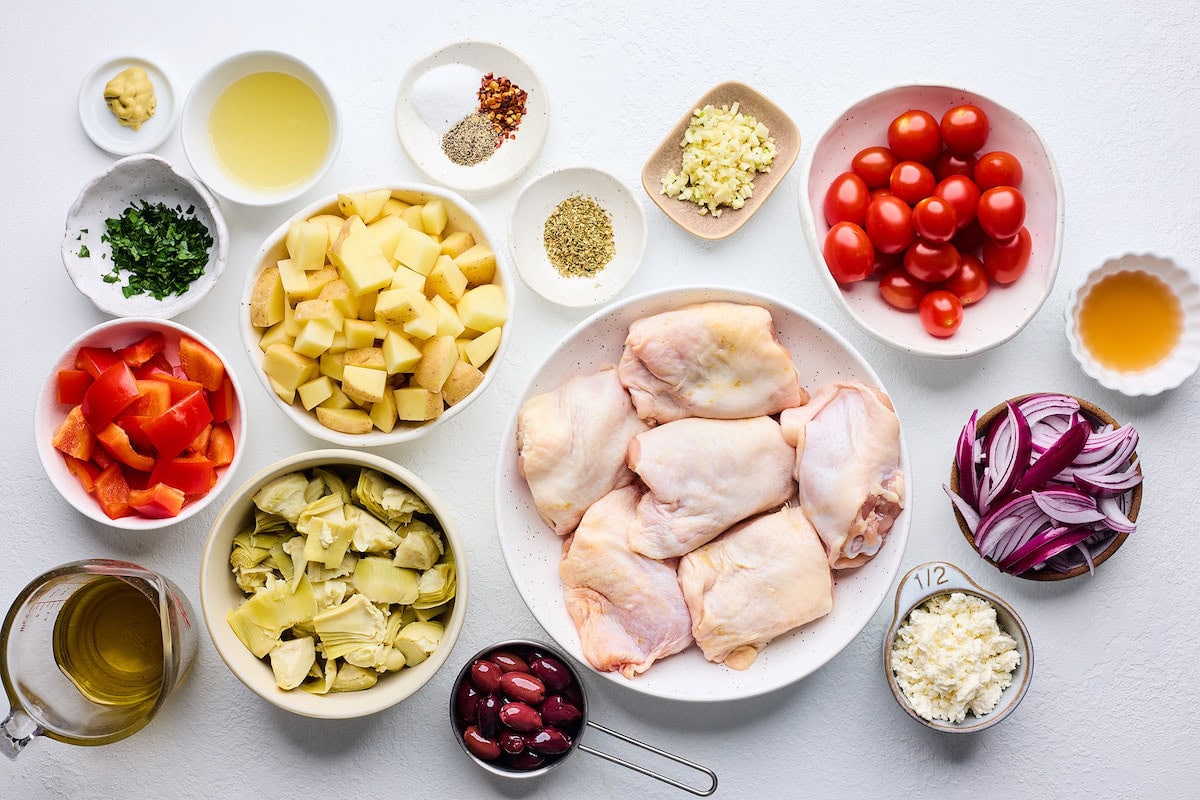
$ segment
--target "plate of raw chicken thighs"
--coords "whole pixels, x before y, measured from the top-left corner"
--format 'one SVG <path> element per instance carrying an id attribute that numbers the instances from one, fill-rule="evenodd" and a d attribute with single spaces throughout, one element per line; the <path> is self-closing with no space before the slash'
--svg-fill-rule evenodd
<path id="1" fill-rule="evenodd" d="M 581 323 L 544 362 L 527 385 L 500 451 L 496 483 L 496 510 L 502 552 L 515 584 L 536 618 L 562 648 L 612 681 L 652 696 L 688 701 L 721 701 L 755 696 L 797 681 L 819 668 L 853 640 L 881 604 L 898 571 L 909 529 L 909 460 L 896 414 L 874 371 L 846 341 L 807 313 L 774 299 L 742 290 L 690 286 L 659 291 L 614 304 Z"/>

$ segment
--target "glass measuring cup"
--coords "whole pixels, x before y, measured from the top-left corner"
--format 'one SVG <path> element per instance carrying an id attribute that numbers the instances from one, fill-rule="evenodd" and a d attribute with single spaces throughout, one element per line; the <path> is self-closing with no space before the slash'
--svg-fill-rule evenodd
<path id="1" fill-rule="evenodd" d="M 97 559 L 67 563 L 34 579 L 18 594 L 0 629 L 0 675 L 10 703 L 10 713 L 0 726 L 0 749 L 13 758 L 38 734 L 74 745 L 104 745 L 124 738 L 145 727 L 192 667 L 198 640 L 190 619 L 191 610 L 178 586 L 158 574 L 128 562 Z"/>

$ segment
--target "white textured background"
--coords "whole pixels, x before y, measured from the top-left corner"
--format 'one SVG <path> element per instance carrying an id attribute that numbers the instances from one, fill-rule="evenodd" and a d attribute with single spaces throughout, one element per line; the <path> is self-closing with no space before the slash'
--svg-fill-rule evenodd
<path id="1" fill-rule="evenodd" d="M 599 680 L 589 680 L 593 718 L 708 764 L 721 775 L 720 797 L 906 796 L 923 791 L 950 797 L 1195 797 L 1200 770 L 1196 535 L 1200 378 L 1158 399 L 1131 400 L 1097 387 L 1070 360 L 1061 324 L 1066 292 L 1087 268 L 1125 251 L 1152 251 L 1200 268 L 1200 54 L 1200 6 L 1165 2 L 989 3 L 981 7 L 902 1 L 878 10 L 856 2 L 655 4 L 562 2 L 376 3 L 265 2 L 129 3 L 47 4 L 8 0 L 0 42 L 0 299 L 4 424 L 0 426 L 0 608 L 44 569 L 82 557 L 123 557 L 160 570 L 180 583 L 196 605 L 199 553 L 220 501 L 199 517 L 162 534 L 122 534 L 88 522 L 66 506 L 45 478 L 32 445 L 32 404 L 51 363 L 68 341 L 103 318 L 70 284 L 57 255 L 66 211 L 82 184 L 112 161 L 86 139 L 76 117 L 77 85 L 91 66 L 118 54 L 144 55 L 167 69 L 181 98 L 209 64 L 245 49 L 288 50 L 313 64 L 338 95 L 346 126 L 341 158 L 312 195 L 351 185 L 421 179 L 399 148 L 391 121 L 395 89 L 405 66 L 435 46 L 460 38 L 493 38 L 518 50 L 539 70 L 553 101 L 550 134 L 542 155 L 520 182 L 559 165 L 590 162 L 636 183 L 644 159 L 688 105 L 714 82 L 743 79 L 780 103 L 798 124 L 807 147 L 849 103 L 894 83 L 947 82 L 976 90 L 1016 110 L 1040 132 L 1061 169 L 1067 208 L 1061 272 L 1054 294 L 1024 333 L 997 351 L 955 364 L 908 358 L 867 338 L 837 311 L 817 281 L 797 222 L 798 167 L 754 220 L 728 241 L 706 245 L 681 233 L 643 197 L 651 228 L 645 265 L 623 295 L 685 282 L 733 284 L 773 293 L 815 313 L 859 347 L 891 390 L 913 451 L 915 517 L 904 566 L 947 558 L 1020 610 L 1037 644 L 1036 678 L 1021 708 L 1003 725 L 966 739 L 938 735 L 909 720 L 893 702 L 882 675 L 879 646 L 889 613 L 882 609 L 859 638 L 817 675 L 765 698 L 708 708 L 651 701 Z M 521 286 L 514 344 L 492 388 L 447 429 L 416 444 L 380 451 L 420 473 L 455 509 L 470 546 L 471 606 L 462 636 L 446 670 L 405 704 L 367 719 L 327 724 L 292 716 L 257 699 L 225 669 L 205 635 L 192 677 L 148 728 L 124 742 L 91 750 L 38 740 L 15 762 L 0 761 L 0 798 L 319 797 L 663 797 L 670 789 L 582 754 L 538 782 L 506 782 L 478 772 L 458 751 L 445 717 L 451 674 L 473 651 L 500 637 L 542 634 L 515 592 L 495 542 L 490 475 L 503 426 L 531 368 L 584 313 L 549 308 Z M 941 490 L 957 431 L 972 409 L 1037 389 L 1079 393 L 1140 428 L 1147 483 L 1139 530 L 1097 576 L 1055 585 L 1009 579 L 980 562 L 960 536 Z M 242 378 L 253 422 L 237 483 L 280 457 L 319 445 L 294 430 L 270 403 L 241 352 L 235 315 L 243 273 L 262 238 L 309 198 L 266 211 L 225 207 L 233 240 L 226 277 L 200 306 L 179 318 L 221 346 Z M 477 203 L 497 231 L 504 231 L 516 184 Z M 158 153 L 186 169 L 177 133 Z"/>

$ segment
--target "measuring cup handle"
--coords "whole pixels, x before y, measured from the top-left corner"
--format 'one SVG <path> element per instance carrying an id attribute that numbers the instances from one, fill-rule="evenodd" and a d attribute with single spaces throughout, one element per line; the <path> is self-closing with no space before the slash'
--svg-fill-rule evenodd
<path id="1" fill-rule="evenodd" d="M 41 727 L 19 708 L 14 708 L 0 726 L 0 747 L 8 757 L 15 759 L 23 749 L 36 736 L 41 733 Z"/>
<path id="2" fill-rule="evenodd" d="M 708 796 L 714 794 L 718 781 L 716 773 L 703 766 L 632 738 L 626 735 L 589 720 L 587 726 L 595 729 L 645 750 L 704 774 L 711 780 L 711 785 L 704 789 L 697 788 L 680 782 L 617 756 L 594 749 L 580 743 L 578 749 L 658 780 L 698 796 Z"/>

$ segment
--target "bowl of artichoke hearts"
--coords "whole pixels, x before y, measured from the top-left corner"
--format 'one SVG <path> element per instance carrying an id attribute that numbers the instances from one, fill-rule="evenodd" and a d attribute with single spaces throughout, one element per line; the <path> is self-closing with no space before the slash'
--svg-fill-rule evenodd
<path id="1" fill-rule="evenodd" d="M 444 506 L 420 478 L 385 458 L 364 452 L 332 449 L 306 452 L 283 459 L 252 477 L 233 494 L 214 522 L 205 547 L 201 569 L 201 605 L 208 631 L 223 662 L 251 691 L 280 708 L 311 718 L 356 718 L 381 711 L 416 693 L 442 667 L 460 632 L 465 617 L 468 581 L 464 544 Z"/>

